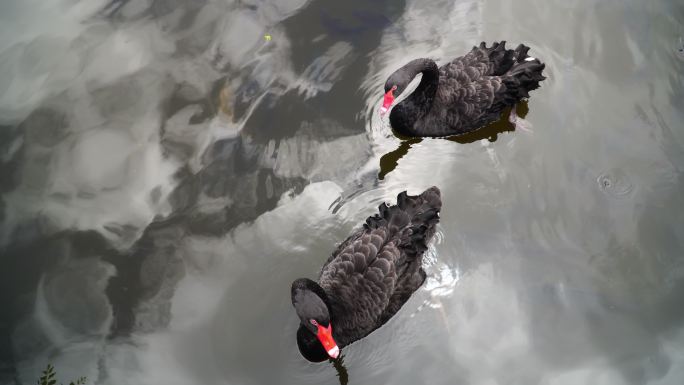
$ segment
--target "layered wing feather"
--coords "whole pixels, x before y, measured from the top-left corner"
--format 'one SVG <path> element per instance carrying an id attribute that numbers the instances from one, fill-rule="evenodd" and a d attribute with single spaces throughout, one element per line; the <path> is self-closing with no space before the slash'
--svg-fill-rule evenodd
<path id="1" fill-rule="evenodd" d="M 408 196 L 405 191 L 399 195 L 395 206 L 380 205 L 378 214 L 368 218 L 364 226 L 353 234 L 338 247 L 324 266 L 319 279 L 319 283 L 327 293 L 331 307 L 334 336 L 339 345 L 344 346 L 368 334 L 386 322 L 424 281 L 425 275 L 421 268 L 421 257 L 434 231 L 434 227 L 438 220 L 438 213 L 441 207 L 440 191 L 434 187 L 417 196 Z"/>

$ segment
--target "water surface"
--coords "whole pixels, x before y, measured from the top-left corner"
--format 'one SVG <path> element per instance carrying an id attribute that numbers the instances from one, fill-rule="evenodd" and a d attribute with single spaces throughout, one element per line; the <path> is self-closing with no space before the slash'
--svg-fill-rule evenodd
<path id="1" fill-rule="evenodd" d="M 578 0 L 340 1 L 28 0 L 0 4 L 0 384 L 32 384 L 49 361 L 55 365 L 62 381 L 84 375 L 98 384 L 510 384 L 679 384 L 684 376 L 684 107 L 683 4 L 674 0 Z M 425 259 L 428 281 L 386 326 L 344 350 L 344 364 L 310 364 L 300 357 L 294 341 L 298 320 L 290 305 L 289 284 L 295 277 L 314 277 L 333 248 L 384 201 L 393 201 L 399 191 L 419 192 L 433 184 L 443 189 L 444 205 L 438 233 Z M 469 50 L 474 44 L 504 39 L 513 47 L 523 41 L 547 66 L 547 79 L 522 108 L 527 132 L 502 121 L 468 138 L 412 140 L 395 136 L 378 112 L 386 76 L 412 58 L 431 57 L 442 63 Z"/>

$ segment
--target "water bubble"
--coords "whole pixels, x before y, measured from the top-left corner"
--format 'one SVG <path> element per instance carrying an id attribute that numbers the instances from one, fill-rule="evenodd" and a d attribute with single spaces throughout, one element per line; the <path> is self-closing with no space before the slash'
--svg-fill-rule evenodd
<path id="1" fill-rule="evenodd" d="M 605 193 L 612 197 L 619 198 L 624 198 L 631 194 L 634 188 L 628 176 L 620 169 L 612 169 L 605 172 L 596 179 L 600 189 Z"/>

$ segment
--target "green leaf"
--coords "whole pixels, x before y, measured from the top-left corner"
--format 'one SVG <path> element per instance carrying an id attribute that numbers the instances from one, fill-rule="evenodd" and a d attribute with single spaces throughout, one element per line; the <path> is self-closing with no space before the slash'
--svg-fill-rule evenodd
<path id="1" fill-rule="evenodd" d="M 48 364 L 46 369 L 42 373 L 42 374 L 39 378 L 37 385 L 56 385 L 57 382 L 55 378 L 56 374 L 54 367 L 50 364 Z M 85 385 L 87 380 L 86 377 L 81 377 L 74 381 L 70 382 L 69 385 Z"/>
<path id="2" fill-rule="evenodd" d="M 55 375 L 54 368 L 51 364 L 48 364 L 46 369 L 42 372 L 42 376 L 39 377 L 38 385 L 54 385 L 56 381 L 54 379 Z"/>

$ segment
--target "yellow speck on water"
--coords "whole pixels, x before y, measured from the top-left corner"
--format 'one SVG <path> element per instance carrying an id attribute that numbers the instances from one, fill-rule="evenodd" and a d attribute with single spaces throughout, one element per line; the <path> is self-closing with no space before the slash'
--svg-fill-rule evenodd
<path id="1" fill-rule="evenodd" d="M 264 37 L 265 41 L 271 41 L 272 37 L 270 34 L 265 34 Z"/>

